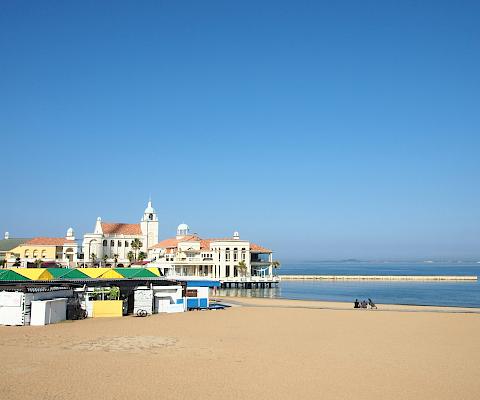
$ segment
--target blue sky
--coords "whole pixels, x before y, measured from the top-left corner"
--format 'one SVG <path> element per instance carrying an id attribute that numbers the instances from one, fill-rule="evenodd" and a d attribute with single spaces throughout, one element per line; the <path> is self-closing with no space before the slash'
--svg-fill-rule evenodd
<path id="1" fill-rule="evenodd" d="M 480 259 L 480 23 L 480 3 L 475 1 L 344 1 L 340 2 L 292 1 L 176 1 L 110 1 L 54 2 L 3 1 L 0 5 L 0 125 L 3 171 L 0 228 L 14 236 L 60 236 L 72 225 L 78 236 L 92 230 L 97 215 L 105 220 L 138 222 L 150 194 L 160 217 L 160 237 L 170 236 L 179 222 L 187 222 L 193 230 L 206 236 L 225 236 L 237 229 L 243 237 L 273 248 L 282 260 L 365 258 L 371 259 L 458 258 Z"/>

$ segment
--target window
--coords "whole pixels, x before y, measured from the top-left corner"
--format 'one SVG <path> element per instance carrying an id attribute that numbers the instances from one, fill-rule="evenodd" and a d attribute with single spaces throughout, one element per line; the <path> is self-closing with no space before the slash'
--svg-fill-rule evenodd
<path id="1" fill-rule="evenodd" d="M 242 261 L 245 261 L 246 259 L 246 255 L 245 251 L 242 251 Z"/>
<path id="2" fill-rule="evenodd" d="M 103 240 L 103 246 L 106 247 L 107 245 L 107 240 Z"/>
<path id="3" fill-rule="evenodd" d="M 110 241 L 110 246 L 113 247 L 114 247 L 115 243 L 115 241 L 113 240 Z"/>
<path id="4" fill-rule="evenodd" d="M 45 258 L 46 256 L 46 250 L 42 250 L 41 254 L 41 258 Z"/>
<path id="5" fill-rule="evenodd" d="M 118 247 L 122 247 L 122 242 L 119 240 L 117 244 Z"/>
<path id="6" fill-rule="evenodd" d="M 38 252 L 39 251 L 35 250 L 33 252 L 33 258 L 37 258 L 38 256 Z"/>
<path id="7" fill-rule="evenodd" d="M 238 261 L 238 253 L 237 249 L 234 249 L 234 261 Z"/>
<path id="8" fill-rule="evenodd" d="M 30 252 L 29 254 L 29 250 L 25 250 L 25 258 L 29 258 Z"/>
<path id="9" fill-rule="evenodd" d="M 226 261 L 230 261 L 230 251 L 227 251 L 225 255 L 225 257 Z"/>
<path id="10" fill-rule="evenodd" d="M 129 247 L 129 245 L 128 241 L 125 241 L 125 247 Z"/>

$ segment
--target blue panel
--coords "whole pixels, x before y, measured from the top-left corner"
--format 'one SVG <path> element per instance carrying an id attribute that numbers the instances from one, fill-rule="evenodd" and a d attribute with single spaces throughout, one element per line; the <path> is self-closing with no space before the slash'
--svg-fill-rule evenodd
<path id="1" fill-rule="evenodd" d="M 187 298 L 187 308 L 198 308 L 198 299 L 196 298 Z"/>
<path id="2" fill-rule="evenodd" d="M 207 298 L 200 298 L 199 300 L 200 304 L 200 308 L 207 308 L 208 306 L 208 302 Z"/>
<path id="3" fill-rule="evenodd" d="M 181 299 L 177 299 L 176 303 L 179 304 L 183 304 L 184 302 L 182 297 Z"/>

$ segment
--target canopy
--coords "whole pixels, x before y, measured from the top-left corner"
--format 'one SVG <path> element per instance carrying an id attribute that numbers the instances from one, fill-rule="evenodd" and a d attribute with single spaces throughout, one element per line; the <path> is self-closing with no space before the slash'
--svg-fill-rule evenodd
<path id="1" fill-rule="evenodd" d="M 30 279 L 12 270 L 5 270 L 0 276 L 0 281 L 30 281 Z"/>
<path id="2" fill-rule="evenodd" d="M 16 272 L 21 275 L 31 280 L 52 280 L 53 276 L 47 269 L 43 268 L 16 268 L 14 272 Z"/>
<path id="3" fill-rule="evenodd" d="M 161 276 L 161 274 L 158 268 L 159 267 L 148 267 L 145 269 L 151 272 L 157 276 Z"/>
<path id="4" fill-rule="evenodd" d="M 48 272 L 52 275 L 54 279 L 60 278 L 61 277 L 67 273 L 68 273 L 69 269 L 65 268 L 57 268 L 51 267 L 53 268 L 47 268 Z"/>
<path id="5" fill-rule="evenodd" d="M 68 269 L 66 273 L 59 278 L 62 279 L 87 279 L 90 277 L 89 276 L 82 272 L 81 269 Z"/>

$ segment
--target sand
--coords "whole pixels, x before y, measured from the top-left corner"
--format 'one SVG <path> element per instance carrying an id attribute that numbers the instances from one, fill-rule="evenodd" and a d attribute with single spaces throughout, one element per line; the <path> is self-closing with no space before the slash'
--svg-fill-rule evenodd
<path id="1" fill-rule="evenodd" d="M 236 299 L 239 305 L 226 310 L 154 315 L 146 318 L 130 317 L 73 321 L 42 327 L 0 327 L 0 399 L 297 399 L 479 399 L 480 393 L 480 310 L 391 306 L 379 306 L 379 310 L 352 310 L 348 304 L 264 299 Z"/>

